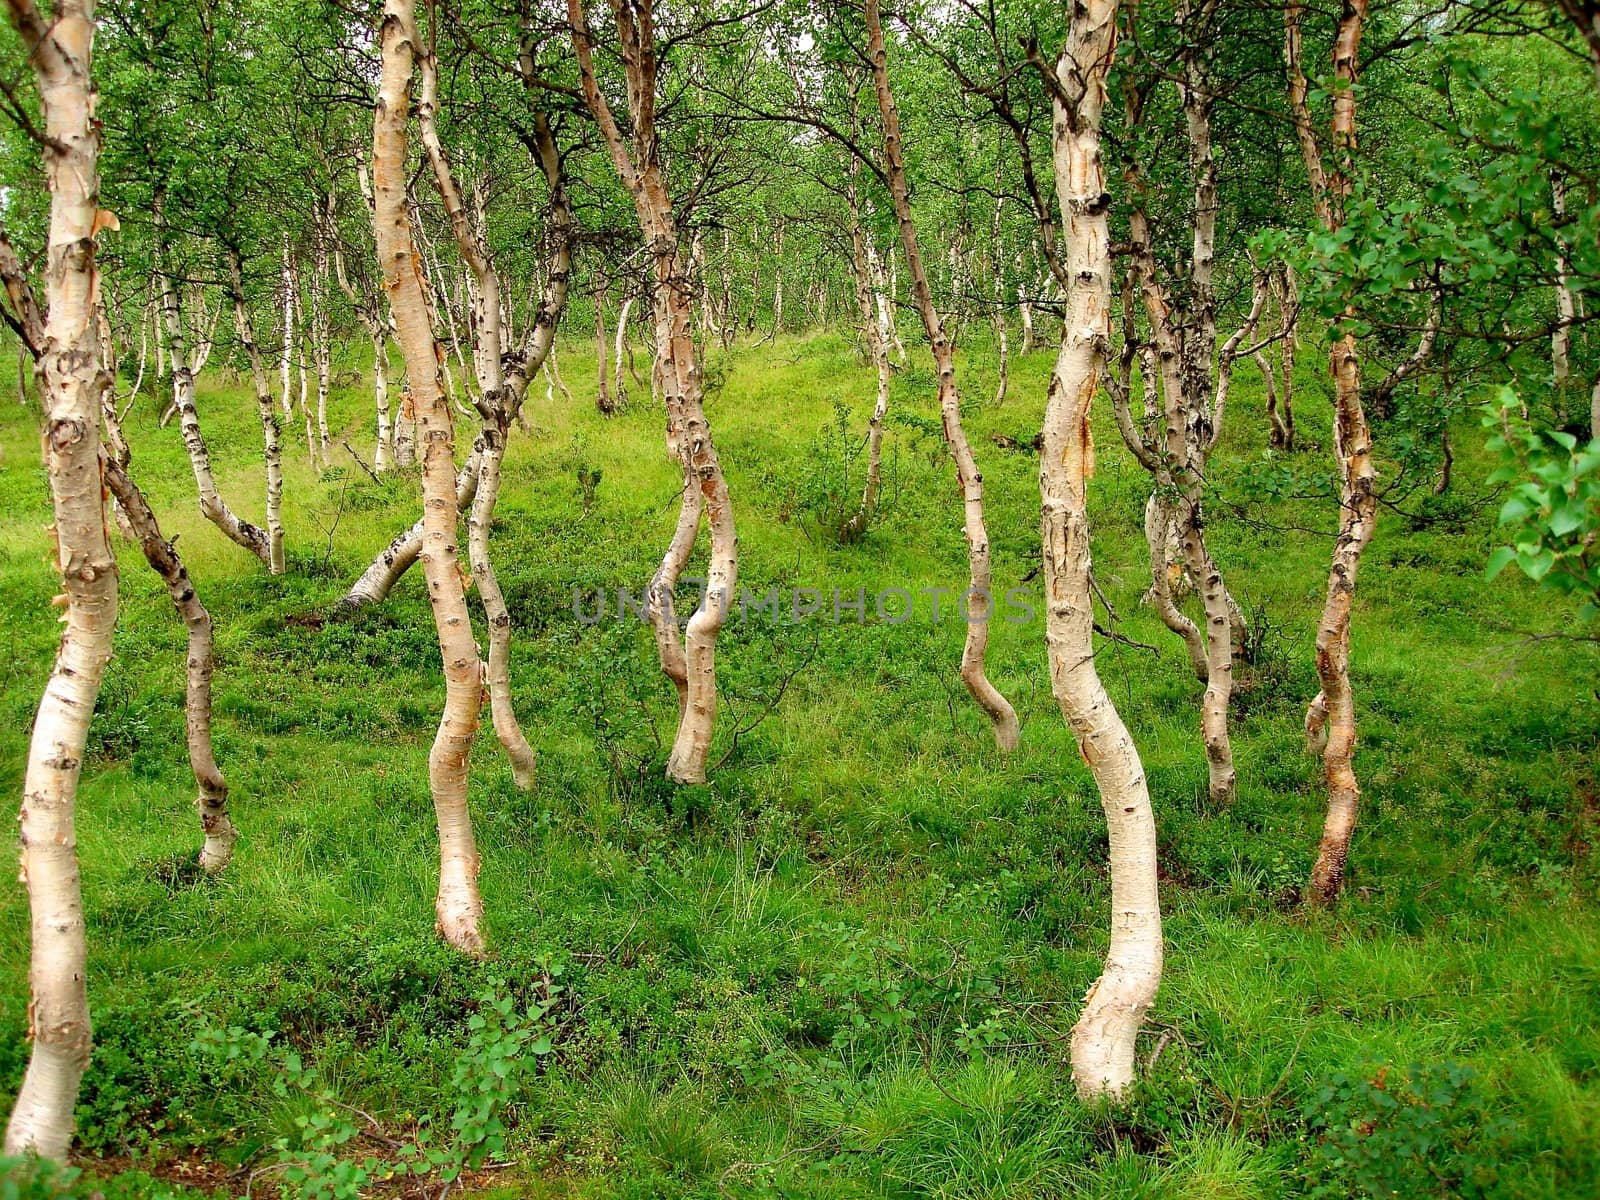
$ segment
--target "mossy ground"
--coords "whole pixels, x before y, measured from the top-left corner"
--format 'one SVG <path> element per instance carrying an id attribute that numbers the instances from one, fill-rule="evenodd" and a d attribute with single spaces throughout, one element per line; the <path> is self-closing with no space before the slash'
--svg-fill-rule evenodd
<path id="1" fill-rule="evenodd" d="M 364 364 L 342 361 L 332 470 L 312 474 L 297 422 L 286 426 L 288 574 L 275 580 L 199 518 L 177 429 L 159 430 L 148 393 L 128 420 L 136 470 L 217 620 L 216 744 L 243 839 L 225 876 L 201 880 L 186 865 L 199 844 L 183 748 L 183 632 L 158 581 L 124 545 L 122 616 L 79 798 L 97 1047 L 79 1112 L 82 1153 L 129 1170 L 108 1194 L 160 1195 L 191 1148 L 245 1178 L 306 1102 L 274 1093 L 265 1069 L 219 1077 L 189 1046 L 201 1024 L 276 1031 L 352 1104 L 395 1130 L 444 1105 L 477 990 L 491 977 L 526 992 L 544 960 L 562 963 L 568 988 L 556 1047 L 513 1105 L 512 1159 L 485 1196 L 1269 1197 L 1308 1193 L 1572 1197 L 1600 1190 L 1600 810 L 1596 647 L 1523 636 L 1570 629 L 1571 611 L 1512 578 L 1482 582 L 1494 519 L 1472 417 L 1458 426 L 1457 503 L 1429 525 L 1386 511 L 1362 571 L 1354 623 L 1363 810 L 1347 899 L 1310 918 L 1293 903 L 1316 843 L 1324 797 L 1300 733 L 1332 524 L 1328 500 L 1255 499 L 1242 482 L 1266 452 L 1258 377 L 1241 365 L 1215 475 L 1211 543 L 1235 594 L 1272 623 L 1234 722 L 1240 796 L 1224 813 L 1207 807 L 1197 688 L 1173 639 L 1138 602 L 1148 577 L 1141 528 L 1146 479 L 1097 412 L 1095 570 L 1130 636 L 1160 652 L 1107 644 L 1098 665 L 1144 756 L 1160 827 L 1168 967 L 1145 1047 L 1160 1058 L 1129 1109 L 1096 1113 L 1071 1096 L 1065 1038 L 1106 945 L 1105 836 L 1094 787 L 1048 691 L 1040 621 L 995 626 L 990 673 L 1023 716 L 1022 750 L 1004 759 L 954 676 L 963 626 L 929 621 L 926 599 L 911 620 L 736 624 L 719 654 L 725 698 L 709 787 L 671 790 L 659 777 L 675 707 L 644 626 L 576 618 L 573 587 L 643 587 L 671 531 L 677 482 L 647 397 L 608 421 L 594 412 L 581 343 L 563 346 L 573 403 L 530 395 L 532 434 L 513 437 L 493 545 L 517 629 L 512 668 L 518 712 L 541 757 L 538 792 L 519 794 L 486 724 L 471 784 L 492 962 L 462 962 L 432 938 L 435 838 L 424 764 L 443 694 L 433 630 L 415 571 L 389 602 L 348 620 L 316 620 L 375 551 L 418 511 L 414 476 L 374 484 L 337 443 L 371 447 Z M 965 560 L 949 465 L 929 432 L 933 380 L 924 366 L 897 376 L 890 433 L 887 512 L 860 545 L 838 546 L 817 530 L 848 456 L 833 420 L 843 404 L 850 441 L 864 430 L 872 379 L 846 338 L 825 334 L 711 354 L 711 415 L 737 509 L 744 586 L 840 590 L 965 586 Z M 18 795 L 29 725 L 57 638 L 36 413 L 0 396 L 1 791 Z M 993 359 L 979 346 L 961 358 L 1000 587 L 1020 586 L 1038 561 L 1037 457 L 993 443 L 999 433 L 1027 444 L 1039 426 L 1050 354 L 1014 361 L 1009 400 L 993 407 Z M 1406 1076 L 1470 1066 L 1462 1092 L 1429 1108 L 1472 1161 L 1408 1174 L 1403 1130 L 1359 1083 Z M 224 495 L 239 513 L 261 518 L 259 430 L 247 387 L 209 372 L 199 402 Z M 0 888 L 0 1094 L 13 1095 L 25 1061 L 27 912 L 21 887 Z M 1387 1186 L 1318 1151 L 1320 1106 L 1393 1166 Z M 1308 355 L 1298 407 L 1307 442 L 1327 442 L 1326 387 Z M 1295 458 L 1309 479 L 1327 478 L 1326 454 Z M 586 497 L 578 469 L 602 472 Z"/>

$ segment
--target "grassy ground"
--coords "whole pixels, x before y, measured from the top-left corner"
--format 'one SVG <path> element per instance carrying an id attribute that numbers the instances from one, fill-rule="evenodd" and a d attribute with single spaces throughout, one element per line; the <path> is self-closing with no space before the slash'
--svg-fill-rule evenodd
<path id="1" fill-rule="evenodd" d="M 285 1183 L 271 1144 L 301 1145 L 317 1113 L 351 1122 L 343 1156 L 385 1158 L 482 1080 L 508 1075 L 504 1167 L 468 1177 L 486 1195 L 613 1197 L 967 1197 L 1582 1196 L 1600 1189 L 1600 916 L 1595 908 L 1600 654 L 1520 635 L 1568 627 L 1572 614 L 1518 581 L 1481 582 L 1494 506 L 1444 505 L 1431 526 L 1386 513 L 1363 570 L 1355 618 L 1364 810 L 1347 900 L 1311 919 L 1293 903 L 1317 839 L 1323 795 L 1299 735 L 1328 548 L 1327 528 L 1329 504 L 1269 498 L 1250 482 L 1265 452 L 1257 378 L 1241 367 L 1213 505 L 1213 546 L 1235 592 L 1268 621 L 1235 723 L 1240 798 L 1230 812 L 1207 811 L 1196 686 L 1173 640 L 1143 609 L 1142 476 L 1099 414 L 1095 568 L 1131 636 L 1160 652 L 1108 645 L 1099 664 L 1145 758 L 1161 833 L 1168 968 L 1144 1049 L 1158 1061 L 1131 1108 L 1096 1113 L 1071 1097 L 1064 1039 L 1105 948 L 1104 829 L 1092 783 L 1048 693 L 1040 621 L 996 626 L 990 672 L 1024 718 L 1023 749 L 1003 760 L 954 676 L 963 627 L 930 619 L 926 598 L 909 621 L 752 621 L 724 636 L 725 706 L 710 787 L 672 791 L 659 780 L 675 707 L 641 625 L 577 620 L 572 587 L 643 586 L 671 530 L 677 485 L 647 399 L 608 422 L 593 411 L 581 344 L 564 355 L 575 403 L 530 401 L 534 435 L 513 438 L 494 547 L 517 627 L 513 673 L 518 709 L 542 762 L 538 793 L 518 794 L 490 733 L 479 739 L 472 779 L 492 961 L 463 963 L 431 936 L 435 846 L 424 762 L 442 697 L 434 636 L 415 572 L 387 604 L 345 622 L 311 620 L 417 508 L 414 478 L 372 483 L 340 449 L 320 480 L 291 436 L 286 511 L 292 572 L 276 580 L 199 519 L 176 429 L 158 430 L 153 396 L 129 420 L 137 473 L 183 551 L 218 624 L 217 745 L 244 840 L 224 878 L 197 880 L 188 864 L 199 842 L 182 747 L 182 632 L 155 577 L 125 549 L 122 619 L 81 789 L 80 830 L 97 1046 L 79 1110 L 80 1146 L 108 1196 Z M 963 586 L 966 572 L 950 471 L 930 430 L 932 379 L 924 368 L 897 377 L 889 511 L 861 545 L 838 547 L 816 532 L 870 404 L 871 380 L 844 339 L 821 336 L 713 355 L 711 413 L 738 510 L 743 583 L 752 589 Z M 0 396 L 0 600 L 5 641 L 0 791 L 18 794 L 28 727 L 55 640 L 35 412 Z M 994 372 L 979 348 L 963 359 L 1001 586 L 1019 585 L 1038 560 L 1036 457 L 991 442 L 1037 432 L 1050 356 L 1015 363 L 1009 401 L 989 406 Z M 223 490 L 236 511 L 260 518 L 259 433 L 245 389 L 212 373 L 200 397 Z M 22 889 L 0 888 L 0 1094 L 13 1094 L 25 1060 L 27 917 Z M 494 1063 L 509 1034 L 485 993 L 550 1007 L 511 1066 Z M 335 427 L 369 446 L 365 380 L 335 392 Z M 1300 399 L 1306 435 L 1326 441 L 1325 387 L 1308 359 Z M 1486 471 L 1469 421 L 1460 428 L 1459 494 L 1478 497 Z M 1326 478 L 1326 455 L 1294 459 L 1309 480 Z M 586 498 L 578 470 L 602 471 Z"/>

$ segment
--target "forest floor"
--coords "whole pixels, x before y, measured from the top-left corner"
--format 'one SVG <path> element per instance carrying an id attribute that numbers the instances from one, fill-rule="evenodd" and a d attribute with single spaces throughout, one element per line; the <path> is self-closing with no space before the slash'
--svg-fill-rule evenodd
<path id="1" fill-rule="evenodd" d="M 1174 639 L 1145 608 L 1144 476 L 1097 412 L 1095 570 L 1134 645 L 1106 644 L 1098 665 L 1144 756 L 1160 831 L 1167 970 L 1143 1047 L 1155 1067 L 1127 1109 L 1095 1112 L 1072 1097 L 1065 1038 L 1105 950 L 1105 831 L 1093 785 L 1047 686 L 1041 619 L 995 625 L 989 670 L 1024 719 L 1022 749 L 1005 759 L 955 677 L 964 627 L 918 597 L 911 620 L 879 620 L 870 598 L 883 588 L 965 587 L 965 550 L 925 365 L 896 377 L 884 516 L 860 545 L 837 546 L 820 528 L 855 492 L 872 379 L 846 338 L 824 335 L 710 355 L 710 413 L 736 505 L 744 587 L 821 589 L 826 612 L 794 624 L 754 613 L 725 632 L 719 657 L 725 697 L 709 787 L 670 789 L 660 775 L 676 707 L 643 624 L 577 617 L 573 586 L 642 589 L 671 533 L 678 485 L 646 387 L 619 417 L 599 417 L 582 345 L 563 344 L 573 403 L 529 395 L 533 436 L 513 436 L 493 546 L 516 625 L 512 672 L 519 715 L 541 758 L 538 791 L 519 793 L 485 721 L 471 776 L 491 960 L 465 962 L 433 937 L 436 838 L 424 764 L 444 693 L 419 572 L 354 619 L 321 619 L 355 574 L 419 510 L 414 476 L 371 481 L 338 444 L 370 450 L 370 389 L 360 361 L 341 362 L 331 470 L 312 473 L 298 422 L 286 427 L 288 574 L 276 580 L 199 518 L 176 426 L 159 431 L 148 392 L 128 419 L 136 473 L 183 552 L 217 626 L 216 741 L 243 840 L 222 878 L 196 877 L 198 836 L 183 746 L 183 634 L 157 578 L 124 546 L 122 617 L 81 786 L 79 818 L 96 1046 L 78 1114 L 82 1167 L 107 1198 L 294 1189 L 302 1145 L 385 1168 L 430 1127 L 480 1142 L 492 1162 L 453 1193 L 511 1197 L 1101 1197 L 1442 1196 L 1567 1197 L 1600 1194 L 1600 647 L 1526 636 L 1571 630 L 1572 611 L 1509 575 L 1483 582 L 1494 516 L 1475 417 L 1460 422 L 1455 493 L 1417 517 L 1386 510 L 1359 579 L 1354 669 L 1365 802 L 1347 898 L 1309 917 L 1296 903 L 1320 830 L 1324 791 L 1299 729 L 1314 684 L 1312 637 L 1325 585 L 1332 502 L 1268 495 L 1259 376 L 1241 365 L 1215 474 L 1211 544 L 1233 590 L 1259 620 L 1234 717 L 1240 795 L 1227 812 L 1208 807 L 1196 684 Z M 0 792 L 18 796 L 29 725 L 57 638 L 36 413 L 0 395 Z M 971 431 L 987 485 L 997 583 L 1038 591 L 1037 433 L 1051 354 L 1014 362 L 1009 399 L 993 406 L 994 365 L 981 346 L 961 356 Z M 246 387 L 208 372 L 199 402 L 226 499 L 260 520 L 259 425 Z M 0 887 L 0 1096 L 13 1096 L 25 1061 L 27 908 L 21 887 Z M 1306 442 L 1326 444 L 1328 389 L 1308 352 L 1297 405 Z M 1312 448 L 1290 460 L 1306 485 L 1326 485 L 1329 456 Z M 832 613 L 832 589 L 869 596 L 866 621 Z M 494 1094 L 510 1102 L 479 1121 L 461 1094 Z M 323 1162 L 329 1197 L 360 1186 Z"/>

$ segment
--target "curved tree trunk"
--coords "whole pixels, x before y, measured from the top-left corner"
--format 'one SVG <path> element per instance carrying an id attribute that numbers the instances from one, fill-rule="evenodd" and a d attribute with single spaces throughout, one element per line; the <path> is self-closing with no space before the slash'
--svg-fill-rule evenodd
<path id="1" fill-rule="evenodd" d="M 659 645 L 667 631 L 656 602 L 670 588 L 690 551 L 702 514 L 710 529 L 710 560 L 703 601 L 689 618 L 683 641 L 684 682 L 672 675 L 676 664 L 676 629 L 673 650 L 661 649 L 663 669 L 680 689 L 680 721 L 666 767 L 667 778 L 682 784 L 704 783 L 717 705 L 714 652 L 737 581 L 737 543 L 731 499 L 703 407 L 701 367 L 693 336 L 696 273 L 679 254 L 677 225 L 654 123 L 657 60 L 650 0 L 613 0 L 612 7 L 623 51 L 632 126 L 631 149 L 596 81 L 581 0 L 568 0 L 568 15 L 585 101 L 601 130 L 616 169 L 634 201 L 637 216 L 652 258 L 656 363 L 653 377 L 662 387 L 667 415 L 667 448 L 682 464 L 684 483 L 677 531 L 650 590 Z"/>
<path id="2" fill-rule="evenodd" d="M 1173 503 L 1163 498 L 1163 490 L 1159 486 L 1146 503 L 1145 529 L 1150 561 L 1152 585 L 1145 596 L 1168 629 L 1180 637 L 1197 679 L 1204 683 L 1208 679 L 1209 665 L 1205 637 L 1194 623 L 1178 606 L 1175 591 L 1184 576 L 1183 545 L 1177 531 L 1178 524 Z"/>
<path id="3" fill-rule="evenodd" d="M 29 0 L 12 0 L 11 16 L 30 55 L 48 141 L 42 154 L 51 197 L 46 256 L 46 317 L 37 347 L 37 375 L 46 421 L 42 446 L 53 498 L 56 557 L 65 607 L 61 642 L 35 718 L 24 777 L 20 817 L 21 875 L 29 896 L 31 938 L 28 1066 L 6 1131 L 4 1153 L 65 1160 L 71 1142 L 75 1100 L 92 1048 L 86 986 L 87 947 L 75 834 L 75 801 L 89 726 L 112 645 L 117 613 L 118 568 L 109 543 L 102 477 L 99 428 L 102 391 L 110 382 L 101 359 L 94 305 L 99 284 L 94 240 L 104 221 L 98 206 L 99 123 L 95 118 L 91 63 L 94 26 L 93 0 L 61 0 L 48 22 Z"/>
<path id="4" fill-rule="evenodd" d="M 572 257 L 572 218 L 565 190 L 560 157 L 547 116 L 535 113 L 535 148 L 550 191 L 550 212 L 548 223 L 552 257 L 546 275 L 544 289 L 519 358 L 506 368 L 507 402 L 514 416 L 519 416 L 530 380 L 543 367 L 548 371 L 553 364 L 555 330 L 567 299 Z M 336 609 L 348 612 L 382 600 L 416 560 L 421 550 L 423 521 L 419 520 L 397 536 L 377 556 L 337 604 Z M 458 512 L 474 504 L 480 481 L 480 459 L 477 444 L 455 479 Z"/>
<path id="5" fill-rule="evenodd" d="M 988 623 L 994 612 L 989 544 L 984 513 L 983 483 L 962 424 L 953 349 L 941 318 L 936 311 L 919 248 L 902 157 L 900 123 L 888 79 L 886 56 L 877 0 L 868 0 L 866 11 L 869 54 L 883 130 L 886 171 L 913 291 L 935 359 L 942 427 L 955 466 L 962 497 L 970 579 L 966 606 L 967 632 L 959 675 L 974 698 L 991 720 L 997 744 L 1002 751 L 1011 751 L 1019 744 L 1020 730 L 1014 708 L 986 676 Z"/>
<path id="6" fill-rule="evenodd" d="M 438 821 L 441 864 L 437 911 L 439 932 L 454 946 L 475 957 L 485 953 L 481 928 L 482 903 L 477 884 L 479 861 L 468 810 L 468 760 L 480 717 L 482 666 L 473 636 L 456 545 L 458 518 L 451 409 L 439 381 L 440 359 L 417 261 L 406 202 L 407 117 L 414 56 L 420 48 L 411 0 L 385 0 L 380 36 L 382 67 L 374 121 L 372 161 L 377 249 L 416 412 L 422 444 L 423 535 L 421 557 L 442 656 L 446 685 L 445 707 L 429 759 L 430 783 Z"/>
<path id="7" fill-rule="evenodd" d="M 266 482 L 266 523 L 269 542 L 269 570 L 272 575 L 282 574 L 285 569 L 284 533 L 282 518 L 283 477 L 281 464 L 280 423 L 274 407 L 264 363 L 255 340 L 243 292 L 242 268 L 238 252 L 230 247 L 228 253 L 230 287 L 236 330 L 250 363 L 263 435 Z M 159 574 L 162 569 L 152 561 Z"/>
<path id="8" fill-rule="evenodd" d="M 420 55 L 422 86 L 418 117 L 424 146 L 459 249 L 471 269 L 476 286 L 473 352 L 482 427 L 475 445 L 480 475 L 478 489 L 469 517 L 469 559 L 487 621 L 489 648 L 485 677 L 495 732 L 510 762 L 516 787 L 532 789 L 536 775 L 536 757 L 516 718 L 512 702 L 509 667 L 511 620 L 490 556 L 490 530 L 500 486 L 501 465 L 515 405 L 504 379 L 501 288 L 486 247 L 475 233 L 436 131 L 435 116 L 438 100 L 437 69 L 429 50 Z M 474 194 L 479 227 L 483 225 L 481 192 Z"/>
<path id="9" fill-rule="evenodd" d="M 166 271 L 158 248 L 158 272 L 171 361 L 174 404 L 179 415 L 181 432 L 197 486 L 201 514 L 234 542 L 254 555 L 270 570 L 272 565 L 271 539 L 266 531 L 238 517 L 221 497 L 213 473 L 195 402 L 195 380 L 189 364 L 182 314 L 171 276 Z M 161 224 L 159 200 L 155 211 L 158 229 Z"/>
<path id="10" fill-rule="evenodd" d="M 1115 37 L 1116 0 L 1083 0 L 1075 6 L 1054 75 L 1070 106 L 1055 97 L 1053 155 L 1069 288 L 1063 340 L 1050 384 L 1041 457 L 1042 533 L 1048 644 L 1053 691 L 1098 786 L 1109 835 L 1112 916 L 1110 946 L 1103 973 L 1090 990 L 1071 1037 L 1072 1073 L 1077 1090 L 1086 1097 L 1124 1098 L 1134 1077 L 1136 1037 L 1158 989 L 1163 963 L 1154 817 L 1138 751 L 1095 671 L 1090 573 L 1090 531 L 1085 492 L 1093 461 L 1089 416 L 1109 340 L 1111 299 L 1108 207 L 1099 131 Z"/>
<path id="11" fill-rule="evenodd" d="M 1320 745 L 1329 807 L 1306 898 L 1313 904 L 1331 903 L 1342 890 L 1361 793 L 1353 765 L 1357 738 L 1353 692 L 1350 679 L 1351 621 L 1357 572 L 1363 552 L 1373 536 L 1377 508 L 1376 479 L 1370 433 L 1362 401 L 1358 347 L 1354 336 L 1346 334 L 1332 346 L 1330 367 L 1334 386 L 1333 443 L 1340 476 L 1340 528 L 1332 556 L 1326 600 L 1316 639 L 1316 663 L 1321 690 L 1307 710 L 1306 725 L 1309 742 Z M 1308 84 L 1301 66 L 1300 1 L 1288 0 L 1285 6 L 1285 57 L 1291 109 L 1313 189 L 1315 208 L 1325 228 L 1332 233 L 1341 227 L 1355 149 L 1357 57 L 1368 0 L 1343 0 L 1334 46 L 1334 77 L 1343 85 L 1334 91 L 1331 130 L 1336 169 L 1330 175 L 1324 168 L 1312 129 L 1307 104 Z"/>
<path id="12" fill-rule="evenodd" d="M 229 864 L 238 834 L 228 814 L 228 787 L 215 759 L 211 733 L 212 708 L 211 684 L 214 668 L 212 620 L 195 589 L 174 543 L 164 538 L 146 498 L 127 473 L 126 463 L 109 458 L 105 469 L 108 487 L 125 513 L 148 564 L 162 579 L 187 632 L 185 721 L 187 752 L 197 787 L 196 805 L 204 837 L 198 863 L 209 874 L 218 873 Z"/>

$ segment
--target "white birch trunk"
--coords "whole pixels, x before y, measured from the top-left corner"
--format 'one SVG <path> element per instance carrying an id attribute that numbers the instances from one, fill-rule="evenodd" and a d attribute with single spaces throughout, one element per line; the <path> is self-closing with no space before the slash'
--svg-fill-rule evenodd
<path id="1" fill-rule="evenodd" d="M 941 318 L 936 311 L 920 253 L 902 157 L 900 123 L 888 79 L 887 62 L 877 0 L 868 0 L 866 11 L 871 64 L 883 132 L 887 176 L 914 293 L 938 371 L 942 429 L 956 469 L 962 496 L 963 526 L 968 549 L 969 589 L 966 598 L 967 632 L 959 676 L 991 721 L 998 749 L 1008 753 L 1017 747 L 1021 732 L 1014 708 L 986 676 L 987 625 L 994 612 L 990 550 L 984 511 L 983 483 L 962 424 L 953 349 Z"/>
<path id="2" fill-rule="evenodd" d="M 423 539 L 421 557 L 443 662 L 447 698 L 429 761 L 429 774 L 439 832 L 440 882 L 436 906 L 439 931 L 448 942 L 469 955 L 483 956 L 482 903 L 477 881 L 480 862 L 468 811 L 468 760 L 479 722 L 483 670 L 472 632 L 456 544 L 458 518 L 451 409 L 441 387 L 439 352 L 428 310 L 406 203 L 407 118 L 414 57 L 420 48 L 411 0 L 385 0 L 380 36 L 382 70 L 374 120 L 372 163 L 377 251 L 406 368 L 422 442 Z"/>
<path id="3" fill-rule="evenodd" d="M 249 360 L 263 434 L 264 458 L 266 481 L 266 525 L 269 547 L 268 567 L 271 574 L 282 574 L 285 569 L 284 532 L 282 520 L 282 499 L 284 483 L 281 463 L 280 424 L 273 402 L 263 360 L 255 341 L 244 297 L 241 262 L 238 253 L 230 248 L 228 256 L 232 302 L 236 331 Z"/>
<path id="4" fill-rule="evenodd" d="M 111 648 L 117 613 L 117 566 L 109 542 L 102 476 L 99 426 L 102 391 L 109 383 L 100 355 L 93 300 L 100 285 L 95 258 L 95 233 L 115 219 L 98 209 L 99 130 L 91 72 L 94 17 L 93 0 L 60 0 L 49 21 L 27 0 L 11 0 L 11 17 L 30 55 L 47 143 L 42 155 L 51 198 L 45 262 L 46 311 L 36 373 L 46 420 L 42 445 L 53 499 L 56 560 L 62 586 L 63 633 L 34 723 L 25 770 L 20 818 L 21 876 L 29 897 L 31 939 L 28 1016 L 30 1047 L 28 1066 L 6 1131 L 4 1153 L 65 1161 L 70 1146 L 76 1095 L 92 1049 L 86 985 L 87 949 L 75 831 L 76 794 L 89 727 Z"/>
<path id="5" fill-rule="evenodd" d="M 626 296 L 619 311 L 615 329 L 615 343 L 613 349 L 613 390 L 616 404 L 619 408 L 627 404 L 627 395 L 624 377 L 624 356 L 631 353 L 626 341 L 626 333 L 631 309 L 634 302 L 634 296 Z"/>
<path id="6" fill-rule="evenodd" d="M 702 404 L 702 373 L 691 320 L 698 272 L 686 269 L 678 250 L 678 230 L 653 120 L 655 108 L 655 44 L 647 13 L 641 20 L 626 0 L 614 0 L 613 10 L 623 48 L 633 129 L 631 150 L 596 82 L 581 0 L 568 0 L 568 13 L 585 101 L 600 127 L 618 173 L 634 200 L 637 217 L 653 260 L 656 368 L 667 410 L 667 445 L 682 464 L 684 483 L 678 528 L 657 577 L 670 570 L 693 546 L 693 533 L 679 555 L 685 530 L 698 526 L 702 512 L 710 530 L 710 559 L 704 599 L 688 620 L 683 643 L 685 681 L 680 690 L 680 721 L 666 768 L 667 778 L 685 785 L 705 782 L 717 706 L 715 650 L 737 582 L 737 542 L 731 498 Z M 672 675 L 664 653 L 662 668 Z"/>
<path id="7" fill-rule="evenodd" d="M 420 53 L 422 85 L 418 116 L 422 139 L 459 251 L 470 266 L 475 284 L 474 363 L 483 421 L 475 449 L 480 461 L 478 490 L 469 514 L 469 558 L 488 626 L 489 651 L 485 667 L 485 683 L 489 694 L 493 727 L 510 763 L 516 786 L 527 791 L 535 785 L 536 757 L 517 720 L 512 703 L 509 667 L 511 620 L 490 556 L 490 531 L 499 490 L 506 439 L 514 414 L 512 397 L 503 377 L 501 292 L 498 275 L 464 205 L 436 129 L 438 94 L 437 68 L 430 50 Z M 482 190 L 474 192 L 478 227 L 484 227 Z"/>
<path id="8" fill-rule="evenodd" d="M 1053 691 L 1097 784 L 1108 828 L 1111 884 L 1111 938 L 1104 971 L 1089 991 L 1071 1038 L 1072 1074 L 1079 1093 L 1087 1097 L 1125 1098 L 1134 1076 L 1136 1038 L 1161 982 L 1163 951 L 1158 891 L 1156 830 L 1145 777 L 1136 747 L 1095 671 L 1087 482 L 1094 466 L 1089 407 L 1098 388 L 1110 331 L 1111 273 L 1107 190 L 1100 148 L 1100 125 L 1115 40 L 1116 0 L 1083 0 L 1074 7 L 1054 78 L 1063 95 L 1054 98 L 1053 158 L 1069 289 L 1062 342 L 1049 389 L 1041 463 L 1042 532 L 1048 643 Z"/>
<path id="9" fill-rule="evenodd" d="M 172 370 L 173 402 L 179 416 L 182 437 L 196 483 L 201 513 L 228 538 L 257 557 L 270 570 L 272 561 L 271 540 L 267 532 L 234 514 L 220 494 L 215 481 L 195 402 L 195 384 L 186 347 L 182 313 L 171 278 L 165 269 L 165 255 L 157 250 L 157 272 L 160 279 Z M 158 203 L 157 210 L 158 228 L 160 220 Z"/>

